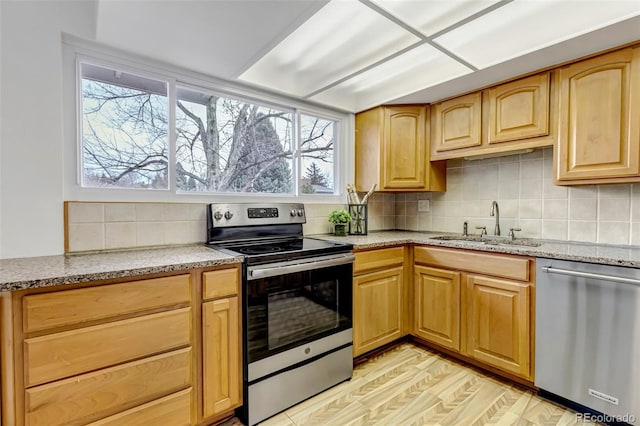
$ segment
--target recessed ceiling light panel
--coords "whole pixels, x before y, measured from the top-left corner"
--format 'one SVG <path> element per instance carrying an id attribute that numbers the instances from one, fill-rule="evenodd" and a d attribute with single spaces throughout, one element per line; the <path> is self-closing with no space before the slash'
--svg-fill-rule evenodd
<path id="1" fill-rule="evenodd" d="M 282 91 L 298 96 L 304 96 L 351 74 L 419 41 L 419 38 L 385 17 L 359 2 L 353 1 L 331 1 L 240 76 L 241 80 Z"/>
<path id="2" fill-rule="evenodd" d="M 390 13 L 418 30 L 426 36 L 430 36 L 491 6 L 500 0 L 370 0 Z"/>
<path id="3" fill-rule="evenodd" d="M 377 105 L 391 99 L 447 81 L 471 72 L 471 70 L 428 44 L 424 44 L 355 76 L 312 97 L 312 100 L 336 106 L 352 111 L 360 111 Z"/>
<path id="4" fill-rule="evenodd" d="M 485 68 L 558 43 L 613 24 L 632 17 L 640 15 L 640 0 L 602 0 L 598 1 L 582 0 L 516 0 L 436 38 L 435 42 L 477 67 Z"/>

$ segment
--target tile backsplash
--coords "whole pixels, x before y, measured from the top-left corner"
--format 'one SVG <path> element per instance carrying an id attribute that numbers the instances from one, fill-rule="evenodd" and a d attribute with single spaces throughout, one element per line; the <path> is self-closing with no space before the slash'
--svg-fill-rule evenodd
<path id="1" fill-rule="evenodd" d="M 447 191 L 443 193 L 374 193 L 369 200 L 369 231 L 397 229 L 424 231 L 462 232 L 463 222 L 468 220 L 470 233 L 479 233 L 475 226 L 486 226 L 488 234 L 494 234 L 495 218 L 489 215 L 492 200 L 499 202 L 501 234 L 506 236 L 511 227 L 523 228 L 517 235 L 524 237 L 604 243 L 640 245 L 640 184 L 575 186 L 563 187 L 553 185 L 552 147 L 525 154 L 473 161 L 449 160 L 447 164 Z M 206 237 L 206 203 L 153 203 L 67 202 L 66 229 L 67 252 L 74 252 L 197 243 L 204 242 Z M 346 208 L 345 204 L 316 204 L 306 203 L 307 222 L 303 227 L 305 235 L 332 233 L 332 226 L 327 220 L 329 213 L 336 208 Z M 430 208 L 428 212 L 418 212 L 419 200 L 429 200 Z"/>
<path id="2" fill-rule="evenodd" d="M 553 185 L 552 147 L 525 154 L 473 161 L 461 160 L 449 160 L 447 166 L 447 191 L 443 193 L 427 193 L 397 194 L 396 199 L 396 229 L 462 232 L 463 222 L 468 220 L 470 233 L 479 233 L 475 226 L 486 226 L 488 234 L 493 234 L 495 219 L 489 215 L 492 200 L 499 203 L 501 234 L 506 236 L 511 227 L 523 228 L 517 235 L 524 237 L 617 244 L 640 244 L 640 184 L 575 186 L 565 187 Z M 430 212 L 418 212 L 418 200 L 430 200 Z"/>
<path id="3" fill-rule="evenodd" d="M 67 202 L 65 219 L 66 239 L 66 252 L 76 252 L 199 243 L 206 240 L 206 203 L 128 203 L 106 202 Z M 369 230 L 393 229 L 395 225 L 395 196 L 391 194 L 374 194 L 369 200 Z M 347 208 L 344 204 L 309 204 L 305 205 L 308 222 L 302 227 L 306 235 L 332 233 L 332 226 L 326 219 L 333 209 Z"/>
<path id="4" fill-rule="evenodd" d="M 204 241 L 206 234 L 206 221 L 205 204 L 159 203 L 67 202 L 66 207 L 67 252 L 74 252 L 168 245 L 173 244 L 186 244 Z"/>

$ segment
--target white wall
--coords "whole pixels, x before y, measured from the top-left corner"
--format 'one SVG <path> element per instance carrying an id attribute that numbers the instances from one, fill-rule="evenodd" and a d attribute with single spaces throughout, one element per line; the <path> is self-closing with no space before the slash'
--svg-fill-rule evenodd
<path id="1" fill-rule="evenodd" d="M 95 3 L 91 1 L 21 1 L 1 0 L 0 5 L 0 55 L 1 59 L 0 94 L 2 101 L 0 108 L 0 227 L 0 258 L 61 254 L 63 250 L 63 192 L 62 73 L 61 31 L 91 39 L 95 38 Z"/>

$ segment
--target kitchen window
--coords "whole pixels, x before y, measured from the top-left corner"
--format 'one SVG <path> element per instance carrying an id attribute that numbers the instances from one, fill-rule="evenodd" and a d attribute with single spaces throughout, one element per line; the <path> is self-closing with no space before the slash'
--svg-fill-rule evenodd
<path id="1" fill-rule="evenodd" d="M 178 190 L 187 191 L 277 193 L 293 193 L 294 188 L 292 179 L 294 138 L 293 133 L 294 111 L 259 104 L 245 100 L 193 91 L 179 87 L 177 91 L 176 127 L 177 137 L 176 177 Z"/>
<path id="2" fill-rule="evenodd" d="M 179 75 L 155 79 L 148 71 L 138 73 L 127 67 L 126 72 L 115 67 L 87 63 L 81 60 L 79 64 L 80 162 L 80 187 L 97 189 L 108 188 L 143 190 L 163 190 L 176 194 L 242 194 L 294 196 L 337 196 L 335 182 L 340 172 L 336 158 L 340 119 L 280 103 L 275 103 L 257 98 L 182 82 Z"/>
<path id="3" fill-rule="evenodd" d="M 82 185 L 86 187 L 105 187 L 151 189 L 168 189 L 168 111 L 167 83 L 123 72 L 89 64 L 81 64 L 82 131 L 81 136 Z"/>

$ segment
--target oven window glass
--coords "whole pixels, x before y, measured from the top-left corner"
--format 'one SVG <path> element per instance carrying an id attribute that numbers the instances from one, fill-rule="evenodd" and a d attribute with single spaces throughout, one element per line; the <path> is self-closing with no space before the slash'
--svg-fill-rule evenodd
<path id="1" fill-rule="evenodd" d="M 300 289 L 269 294 L 267 305 L 269 334 L 268 335 L 268 348 L 272 350 L 306 338 L 338 327 L 340 323 L 340 314 L 338 310 L 338 297 L 337 286 L 338 282 L 334 280 L 305 286 Z"/>
<path id="2" fill-rule="evenodd" d="M 249 363 L 285 350 L 351 327 L 351 304 L 352 268 L 348 265 L 248 281 L 247 338 Z"/>

